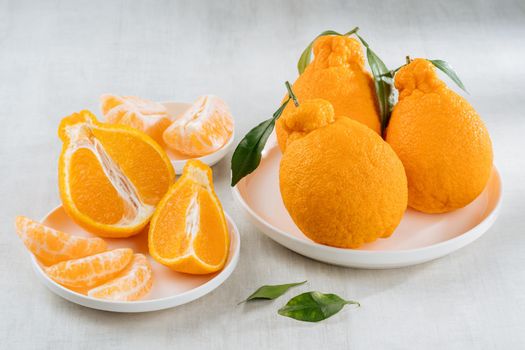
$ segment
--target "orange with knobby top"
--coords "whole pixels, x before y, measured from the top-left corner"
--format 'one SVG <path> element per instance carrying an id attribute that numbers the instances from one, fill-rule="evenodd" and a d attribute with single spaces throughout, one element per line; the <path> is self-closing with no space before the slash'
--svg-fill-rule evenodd
<path id="1" fill-rule="evenodd" d="M 296 129 L 300 133 L 311 125 L 319 125 L 319 127 L 290 141 L 289 137 L 280 165 L 279 178 L 281 195 L 285 206 L 294 222 L 305 235 L 317 243 L 344 248 L 357 248 L 376 239 L 389 237 L 398 225 L 407 207 L 407 179 L 401 162 L 392 149 L 379 135 L 364 125 L 346 117 L 333 118 L 326 106 L 326 101 L 314 100 L 301 102 L 294 114 L 285 115 L 282 120 L 292 131 L 292 137 Z M 315 123 L 311 123 L 314 117 L 320 118 Z M 312 112 L 317 104 L 318 109 L 317 113 Z"/>
<path id="2" fill-rule="evenodd" d="M 396 152 L 403 163 L 408 178 L 409 206 L 424 213 L 445 213 L 463 207 L 470 203 L 483 191 L 491 175 L 493 158 L 492 146 L 489 134 L 482 120 L 472 106 L 462 97 L 451 90 L 437 76 L 432 63 L 424 59 L 416 59 L 399 70 L 395 77 L 395 85 L 399 92 L 399 102 L 394 107 L 386 135 L 386 140 Z"/>
<path id="3" fill-rule="evenodd" d="M 373 80 L 369 72 L 365 71 L 365 61 L 361 45 L 356 39 L 343 36 L 323 36 L 316 39 L 313 47 L 314 59 L 297 79 L 292 86 L 293 91 L 300 103 L 312 99 L 320 98 L 329 101 L 332 105 L 336 116 L 345 116 L 364 124 L 379 134 L 380 128 L 379 110 Z M 286 134 L 280 117 L 276 124 L 277 137 Z M 294 104 L 290 102 L 283 112 L 282 116 L 293 113 L 295 108 Z M 279 140 L 279 145 L 286 143 Z"/>

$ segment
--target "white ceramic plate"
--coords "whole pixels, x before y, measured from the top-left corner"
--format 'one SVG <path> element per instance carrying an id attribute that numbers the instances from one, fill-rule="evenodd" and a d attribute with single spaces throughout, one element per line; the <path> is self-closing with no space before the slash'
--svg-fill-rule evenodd
<path id="1" fill-rule="evenodd" d="M 457 250 L 471 243 L 485 233 L 495 221 L 500 209 L 502 191 L 500 177 L 495 167 L 485 191 L 474 201 L 466 207 L 447 214 L 425 214 L 409 209 L 396 230 L 390 238 L 377 240 L 358 249 L 344 249 L 317 244 L 305 236 L 294 223 L 285 208 L 279 190 L 278 172 L 281 153 L 276 144 L 273 134 L 263 152 L 263 159 L 256 171 L 240 181 L 233 190 L 235 198 L 251 222 L 266 235 L 286 247 L 302 255 L 327 263 L 350 267 L 380 269 L 402 267 L 422 263 L 441 257 Z"/>
<path id="2" fill-rule="evenodd" d="M 234 131 L 228 141 L 224 146 L 215 152 L 198 158 L 192 158 L 177 152 L 166 147 L 166 151 L 174 167 L 176 174 L 180 175 L 187 160 L 192 159 L 197 159 L 210 166 L 214 165 L 227 155 L 233 145 L 234 137 Z M 165 101 L 167 102 L 161 102 L 167 109 L 169 114 L 172 118 L 176 118 L 186 111 L 192 104 L 186 103 Z"/>
<path id="3" fill-rule="evenodd" d="M 240 244 L 240 237 L 237 227 L 230 217 L 226 213 L 231 239 L 230 250 L 228 260 L 224 268 L 219 272 L 208 275 L 192 275 L 175 272 L 153 260 L 148 254 L 147 243 L 147 232 L 143 232 L 136 236 L 128 238 L 110 239 L 105 239 L 108 243 L 109 249 L 128 247 L 147 256 L 153 268 L 154 280 L 152 289 L 146 297 L 138 301 L 127 302 L 109 301 L 93 298 L 70 290 L 58 284 L 48 277 L 42 269 L 40 263 L 32 255 L 32 265 L 39 279 L 54 293 L 74 303 L 90 308 L 108 311 L 128 313 L 135 312 L 145 312 L 166 309 L 187 303 L 197 299 L 207 294 L 219 286 L 229 277 L 236 267 L 239 258 Z M 53 228 L 76 235 L 85 236 L 93 236 L 81 228 L 67 216 L 62 206 L 58 206 L 42 219 L 42 223 Z"/>

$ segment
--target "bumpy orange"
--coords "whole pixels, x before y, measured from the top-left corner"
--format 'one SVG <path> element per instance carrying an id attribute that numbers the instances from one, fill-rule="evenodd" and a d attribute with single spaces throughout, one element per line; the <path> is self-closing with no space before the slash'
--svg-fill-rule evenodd
<path id="1" fill-rule="evenodd" d="M 310 99 L 321 98 L 330 102 L 333 106 L 336 116 L 346 116 L 366 125 L 376 132 L 380 134 L 380 122 L 376 95 L 372 77 L 365 69 L 365 62 L 362 47 L 356 39 L 342 36 L 322 36 L 316 40 L 313 46 L 314 58 L 294 83 L 292 88 L 300 103 Z M 282 122 L 278 120 L 276 124 L 276 131 L 279 138 L 284 134 Z M 290 102 L 283 112 L 283 116 L 293 112 L 294 105 Z M 280 145 L 286 142 L 279 141 Z"/>
<path id="2" fill-rule="evenodd" d="M 59 159 L 59 186 L 62 202 L 67 213 L 80 225 L 92 232 L 104 237 L 127 237 L 138 233 L 146 226 L 154 211 L 155 207 L 174 180 L 174 171 L 170 161 L 163 149 L 144 133 L 127 126 L 101 123 L 88 111 L 81 111 L 63 119 L 59 127 L 59 135 L 63 142 L 62 152 Z"/>
<path id="3" fill-rule="evenodd" d="M 451 90 L 437 76 L 432 63 L 424 59 L 415 59 L 409 64 L 400 69 L 395 77 L 395 85 L 399 92 L 399 101 L 394 108 L 387 131 L 386 140 L 396 152 L 403 163 L 408 178 L 409 206 L 424 213 L 443 213 L 464 207 L 475 199 L 484 189 L 491 174 L 493 157 L 491 140 L 484 124 L 472 106 L 462 97 Z"/>
<path id="4" fill-rule="evenodd" d="M 292 219 L 305 235 L 316 242 L 327 245 L 346 248 L 356 248 L 366 243 L 390 236 L 398 225 L 407 206 L 407 179 L 401 162 L 392 149 L 380 136 L 369 128 L 349 118 L 341 117 L 334 121 L 288 143 L 280 163 L 279 180 L 282 199 Z M 290 123 L 289 118 L 300 119 L 303 105 L 300 105 L 295 114 L 285 115 L 282 121 L 288 125 L 295 125 L 300 132 L 305 127 L 299 122 Z M 311 123 L 312 103 L 304 102 L 305 122 Z M 317 100 L 320 109 L 326 108 L 326 103 Z M 317 114 L 326 117 L 324 113 Z"/>

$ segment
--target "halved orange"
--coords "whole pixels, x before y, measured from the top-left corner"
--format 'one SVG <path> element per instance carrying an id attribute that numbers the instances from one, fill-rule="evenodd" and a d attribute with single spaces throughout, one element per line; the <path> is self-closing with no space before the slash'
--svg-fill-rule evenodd
<path id="1" fill-rule="evenodd" d="M 98 122 L 93 114 L 88 111 L 81 111 L 63 119 L 59 127 L 58 133 L 63 142 L 63 146 L 59 161 L 59 186 L 62 202 L 68 215 L 84 228 L 104 237 L 128 237 L 141 231 L 147 224 L 152 215 L 157 204 L 173 182 L 175 175 L 171 162 L 163 149 L 151 138 L 138 130 L 122 125 L 114 125 Z"/>
<path id="2" fill-rule="evenodd" d="M 176 271 L 194 274 L 206 274 L 220 270 L 224 265 L 228 256 L 229 244 L 229 234 L 226 219 L 221 205 L 213 189 L 212 172 L 210 167 L 197 160 L 189 160 L 184 168 L 182 176 L 178 180 L 169 190 L 158 206 L 150 223 L 148 242 L 150 255 L 158 262 L 167 266 Z"/>
<path id="3" fill-rule="evenodd" d="M 49 277 L 60 284 L 70 288 L 92 288 L 114 278 L 129 265 L 133 257 L 133 253 L 132 249 L 126 248 L 121 248 L 93 255 L 87 257 L 60 262 L 45 269 Z"/>
<path id="4" fill-rule="evenodd" d="M 132 261 L 125 270 L 120 273 L 116 278 L 97 287 L 88 291 L 88 296 L 107 300 L 130 301 L 141 299 L 144 296 L 150 291 L 153 283 L 153 277 L 151 265 L 147 259 L 143 254 L 134 254 Z"/>
<path id="5" fill-rule="evenodd" d="M 159 143 L 163 144 L 162 135 L 164 131 L 172 122 L 165 106 L 157 102 L 133 96 L 120 96 L 109 94 L 101 95 L 101 110 L 107 122 L 114 124 L 124 124 L 144 132 L 150 136 Z"/>
<path id="6" fill-rule="evenodd" d="M 15 225 L 17 233 L 24 243 L 27 248 L 45 265 L 51 265 L 63 261 L 80 258 L 106 251 L 107 249 L 107 244 L 103 239 L 97 238 L 91 238 L 76 236 L 53 229 L 30 219 L 24 216 L 17 216 Z"/>

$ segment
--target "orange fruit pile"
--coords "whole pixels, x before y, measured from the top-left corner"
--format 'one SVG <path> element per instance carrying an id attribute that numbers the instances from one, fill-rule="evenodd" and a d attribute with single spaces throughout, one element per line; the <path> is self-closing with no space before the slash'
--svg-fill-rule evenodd
<path id="1" fill-rule="evenodd" d="M 233 132 L 233 120 L 229 109 L 225 102 L 216 96 L 212 95 L 205 95 L 199 97 L 187 111 L 173 121 L 173 123 L 163 132 L 163 139 L 167 146 L 183 154 L 195 157 L 202 156 L 216 151 L 225 145 L 231 137 Z"/>
<path id="2" fill-rule="evenodd" d="M 394 107 L 386 135 L 386 140 L 396 152 L 403 163 L 408 178 L 409 206 L 424 213 L 443 213 L 464 207 L 478 197 L 486 186 L 492 171 L 493 154 L 491 141 L 485 125 L 472 106 L 462 97 L 451 90 L 437 77 L 433 64 L 425 59 L 416 59 L 398 71 L 395 77 L 395 85 L 399 92 L 399 101 Z"/>
<path id="3" fill-rule="evenodd" d="M 162 145 L 162 135 L 164 131 L 171 123 L 167 110 L 165 106 L 157 102 L 133 96 L 120 96 L 109 94 L 101 95 L 101 110 L 107 122 L 113 124 L 123 124 L 137 129 L 147 134 Z"/>
<path id="4" fill-rule="evenodd" d="M 291 87 L 299 102 L 319 98 L 326 100 L 332 104 L 336 116 L 345 116 L 362 123 L 376 132 L 380 133 L 379 113 L 373 80 L 370 74 L 366 71 L 363 50 L 360 43 L 356 39 L 344 36 L 322 36 L 315 40 L 313 47 L 314 59 L 297 79 Z M 293 104 L 289 103 L 283 112 L 282 117 L 293 112 Z M 276 125 L 277 134 L 283 125 L 278 121 Z"/>
<path id="5" fill-rule="evenodd" d="M 60 124 L 58 133 L 63 142 L 62 152 L 59 159 L 59 186 L 62 202 L 68 215 L 84 228 L 103 237 L 127 237 L 138 233 L 146 226 L 154 211 L 155 207 L 174 180 L 174 170 L 165 152 L 158 144 L 141 132 L 127 126 L 101 123 L 88 111 L 81 111 L 63 119 Z"/>
<path id="6" fill-rule="evenodd" d="M 342 248 L 356 248 L 366 243 L 390 236 L 399 223 L 407 206 L 407 179 L 401 162 L 392 149 L 379 135 L 364 125 L 346 117 L 335 118 L 328 101 L 317 99 L 302 102 L 289 113 L 281 117 L 281 121 L 288 130 L 288 137 L 280 165 L 279 180 L 281 195 L 285 206 L 294 222 L 307 237 L 319 243 Z"/>
<path id="7" fill-rule="evenodd" d="M 152 257 L 158 262 L 176 271 L 194 274 L 206 274 L 221 270 L 227 260 L 229 245 L 229 233 L 225 216 L 220 203 L 214 191 L 211 168 L 198 160 L 189 160 L 186 165 L 181 176 L 158 205 L 150 224 L 148 239 L 149 251 Z"/>
<path id="8" fill-rule="evenodd" d="M 16 231 L 26 246 L 44 266 L 43 268 L 47 275 L 56 282 L 66 287 L 83 293 L 87 290 L 87 295 L 97 298 L 126 301 L 137 300 L 143 297 L 150 291 L 153 279 L 151 265 L 142 254 L 134 254 L 130 248 L 124 248 L 107 251 L 107 243 L 99 238 L 91 238 L 76 236 L 53 229 L 20 215 L 16 220 Z"/>

